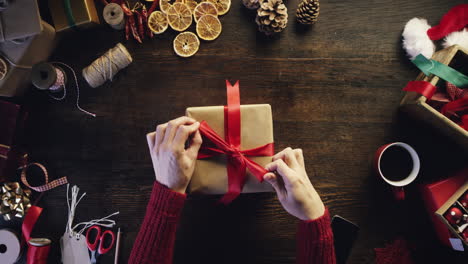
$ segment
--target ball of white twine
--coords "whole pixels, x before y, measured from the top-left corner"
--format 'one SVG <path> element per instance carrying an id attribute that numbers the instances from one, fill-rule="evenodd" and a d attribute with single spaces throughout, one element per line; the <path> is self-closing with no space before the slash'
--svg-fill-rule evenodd
<path id="1" fill-rule="evenodd" d="M 102 56 L 97 59 L 93 62 L 87 67 L 83 69 L 82 73 L 84 78 L 88 83 L 91 87 L 95 88 L 103 84 L 105 81 L 110 80 L 112 81 L 113 77 L 122 69 L 128 66 L 132 62 L 132 58 L 130 54 L 126 48 L 119 42 L 115 47 L 109 50 Z"/>

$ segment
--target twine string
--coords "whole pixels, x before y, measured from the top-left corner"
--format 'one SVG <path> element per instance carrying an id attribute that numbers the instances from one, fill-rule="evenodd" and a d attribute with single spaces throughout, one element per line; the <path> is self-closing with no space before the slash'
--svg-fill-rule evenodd
<path id="1" fill-rule="evenodd" d="M 95 114 L 83 109 L 79 104 L 80 96 L 80 89 L 75 71 L 68 65 L 64 63 L 60 62 L 50 62 L 54 65 L 58 65 L 66 67 L 72 73 L 74 80 L 76 88 L 77 95 L 76 100 L 76 107 L 81 111 L 91 116 L 96 117 L 96 114 Z M 66 89 L 65 78 L 60 79 L 58 74 L 57 79 L 53 86 L 52 85 L 49 89 L 50 91 L 52 87 L 63 87 L 63 95 L 60 97 L 56 97 L 51 94 L 49 94 L 49 96 L 58 101 L 63 100 L 66 96 Z M 56 71 L 60 71 L 62 75 L 65 76 L 65 75 L 66 74 L 56 67 L 55 66 Z"/>
<path id="2" fill-rule="evenodd" d="M 78 239 L 83 232 L 89 227 L 94 225 L 98 225 L 109 228 L 114 226 L 116 224 L 115 220 L 109 219 L 111 217 L 115 215 L 119 214 L 119 212 L 115 212 L 105 217 L 98 219 L 94 219 L 90 221 L 84 222 L 79 223 L 73 226 L 73 222 L 75 215 L 76 208 L 79 203 L 86 194 L 84 193 L 78 198 L 79 193 L 79 189 L 76 185 L 72 187 L 71 192 L 71 200 L 69 197 L 69 184 L 67 184 L 67 195 L 68 217 L 66 231 L 70 236 L 74 236 Z M 84 225 L 84 227 L 77 231 L 78 226 L 82 226 L 80 225 Z"/>
<path id="3" fill-rule="evenodd" d="M 128 66 L 132 62 L 132 58 L 130 54 L 126 48 L 122 44 L 118 43 L 115 47 L 108 50 L 105 54 L 98 58 L 94 61 L 87 67 L 83 69 L 83 76 L 91 87 L 95 88 L 101 85 L 108 80 L 112 81 L 115 75 L 122 69 Z"/>

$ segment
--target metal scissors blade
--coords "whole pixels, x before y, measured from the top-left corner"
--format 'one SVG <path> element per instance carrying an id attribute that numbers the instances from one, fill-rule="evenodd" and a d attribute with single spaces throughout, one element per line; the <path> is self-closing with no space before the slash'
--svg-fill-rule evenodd
<path id="1" fill-rule="evenodd" d="M 91 259 L 91 264 L 97 264 L 97 254 L 96 250 L 92 251 L 91 252 L 91 257 L 90 261 Z"/>

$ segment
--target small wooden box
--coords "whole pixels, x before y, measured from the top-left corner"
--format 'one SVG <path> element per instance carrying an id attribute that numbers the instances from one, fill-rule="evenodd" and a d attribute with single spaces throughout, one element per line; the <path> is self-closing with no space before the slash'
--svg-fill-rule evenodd
<path id="1" fill-rule="evenodd" d="M 468 181 L 460 188 L 445 202 L 443 206 L 438 209 L 435 213 L 443 223 L 445 223 L 448 228 L 457 238 L 461 239 L 461 240 L 465 246 L 466 247 L 468 247 L 468 241 L 464 239 L 461 235 L 447 220 L 444 216 L 445 214 L 454 204 L 458 204 L 458 207 L 463 208 L 459 202 L 458 201 L 463 194 L 467 191 L 468 191 Z M 468 214 L 468 208 L 465 208 L 464 212 L 462 213 L 467 214 Z"/>
<path id="2" fill-rule="evenodd" d="M 457 142 L 466 150 L 468 150 L 468 131 L 467 131 L 432 107 L 427 102 L 427 98 L 415 92 L 406 92 L 406 93 L 400 105 L 400 109 L 405 112 L 418 119 L 422 119 L 425 122 L 429 123 Z M 432 58 L 433 59 L 442 63 L 456 68 L 456 65 L 468 65 L 468 51 L 457 45 L 455 45 L 448 48 L 435 52 Z M 441 79 L 437 76 L 432 75 L 428 76 L 421 72 L 418 76 L 416 80 L 424 80 L 436 86 Z"/>

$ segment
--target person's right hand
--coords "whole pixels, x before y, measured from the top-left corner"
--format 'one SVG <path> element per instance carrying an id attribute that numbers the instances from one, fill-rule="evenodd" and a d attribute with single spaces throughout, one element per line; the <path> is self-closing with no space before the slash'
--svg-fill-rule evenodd
<path id="1" fill-rule="evenodd" d="M 311 183 L 306 173 L 303 155 L 301 149 L 295 149 L 287 148 L 273 156 L 273 162 L 267 165 L 266 168 L 270 172 L 264 175 L 264 179 L 272 185 L 276 192 L 280 202 L 286 211 L 292 215 L 302 220 L 311 220 L 316 219 L 324 215 L 325 207 L 318 194 Z"/>
<path id="2" fill-rule="evenodd" d="M 167 123 L 158 125 L 156 131 L 151 133 L 147 134 L 147 140 L 157 181 L 175 191 L 184 194 L 193 175 L 198 152 L 202 143 L 202 138 L 199 129 L 200 123 L 193 119 L 185 116 L 170 121 Z M 189 146 L 186 146 L 186 142 L 189 142 Z"/>

